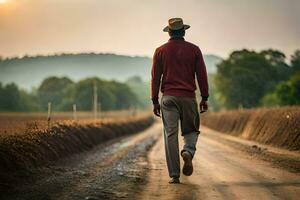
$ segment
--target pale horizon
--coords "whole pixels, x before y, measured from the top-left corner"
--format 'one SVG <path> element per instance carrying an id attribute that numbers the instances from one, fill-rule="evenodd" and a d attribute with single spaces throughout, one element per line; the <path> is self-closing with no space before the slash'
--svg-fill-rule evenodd
<path id="1" fill-rule="evenodd" d="M 300 48 L 300 14 L 297 10 L 300 6 L 300 2 L 296 0 L 269 0 L 261 1 L 257 0 L 247 1 L 234 0 L 214 1 L 210 0 L 164 1 L 155 0 L 151 1 L 131 0 L 120 1 L 116 0 L 107 1 L 101 0 L 4 0 L 0 1 L 0 57 L 18 57 L 40 55 L 49 55 L 61 53 L 84 53 L 88 52 L 101 53 L 111 53 L 121 55 L 152 57 L 154 49 L 168 40 L 168 34 L 161 31 L 167 24 L 167 20 L 172 17 L 182 17 L 191 27 L 186 34 L 186 40 L 194 43 L 200 47 L 204 54 L 212 54 L 226 58 L 232 51 L 246 48 L 250 50 L 275 49 L 282 51 L 289 57 L 295 50 Z"/>

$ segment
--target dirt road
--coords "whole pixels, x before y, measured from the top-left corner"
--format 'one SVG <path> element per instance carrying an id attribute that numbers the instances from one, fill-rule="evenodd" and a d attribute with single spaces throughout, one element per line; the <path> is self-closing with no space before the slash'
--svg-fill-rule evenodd
<path id="1" fill-rule="evenodd" d="M 164 200 L 169 199 L 189 200 L 194 199 L 226 199 L 230 200 L 239 199 L 300 199 L 300 178 L 299 173 L 293 173 L 269 162 L 267 162 L 256 156 L 240 149 L 230 143 L 240 144 L 249 142 L 233 139 L 228 145 L 224 142 L 228 138 L 223 138 L 218 134 L 213 132 L 203 127 L 197 148 L 197 154 L 194 160 L 194 174 L 189 177 L 181 176 L 181 184 L 175 185 L 168 184 L 169 179 L 165 163 L 163 137 L 160 138 L 149 154 L 149 158 L 151 166 L 148 183 L 145 188 L 143 193 L 139 199 L 160 199 Z M 299 154 L 277 150 L 283 155 L 294 156 L 299 160 Z M 253 151 L 261 150 L 260 146 L 253 145 Z M 180 141 L 182 146 L 182 139 Z"/>
<path id="2" fill-rule="evenodd" d="M 161 129 L 161 124 L 156 124 L 142 132 L 129 136 L 113 139 L 90 150 L 61 160 L 52 165 L 33 170 L 22 182 L 16 184 L 13 189 L 9 189 L 4 193 L 0 192 L 0 199 L 11 200 L 103 200 L 111 200 L 123 198 L 128 199 L 135 199 L 136 194 L 142 190 L 142 186 L 145 185 L 148 170 L 147 159 L 147 153 L 157 140 Z"/>
<path id="3" fill-rule="evenodd" d="M 168 184 L 169 179 L 166 166 L 161 123 L 157 123 L 141 133 L 112 140 L 89 151 L 78 154 L 32 172 L 32 177 L 27 175 L 27 179 L 16 185 L 15 190 L 8 190 L 6 194 L 0 194 L 0 199 L 11 200 L 46 200 L 50 199 L 65 200 L 76 200 L 147 199 L 163 200 L 222 199 L 230 200 L 239 199 L 293 199 L 300 199 L 300 158 L 299 154 L 253 143 L 217 133 L 202 126 L 197 149 L 197 153 L 194 160 L 194 174 L 190 177 L 181 176 L 181 184 L 173 185 Z M 268 158 L 271 153 L 279 156 L 272 156 L 273 160 Z M 182 145 L 182 139 L 179 144 Z"/>

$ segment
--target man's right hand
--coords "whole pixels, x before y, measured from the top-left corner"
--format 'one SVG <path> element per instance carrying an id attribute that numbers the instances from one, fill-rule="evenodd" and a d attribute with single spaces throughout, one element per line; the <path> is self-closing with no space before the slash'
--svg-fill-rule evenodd
<path id="1" fill-rule="evenodd" d="M 157 117 L 161 117 L 160 114 L 160 104 L 154 104 L 153 107 L 153 112 Z"/>
<path id="2" fill-rule="evenodd" d="M 200 103 L 200 113 L 203 113 L 207 111 L 208 110 L 208 106 L 207 101 L 202 100 Z"/>

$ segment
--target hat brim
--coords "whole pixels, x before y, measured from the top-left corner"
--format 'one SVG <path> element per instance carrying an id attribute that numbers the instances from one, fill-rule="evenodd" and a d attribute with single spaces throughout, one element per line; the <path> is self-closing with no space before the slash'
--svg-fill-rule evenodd
<path id="1" fill-rule="evenodd" d="M 165 32 L 169 32 L 171 29 L 170 30 L 169 26 L 167 26 L 162 30 Z M 190 28 L 190 25 L 188 25 L 184 24 L 183 27 L 184 30 L 186 30 Z"/>

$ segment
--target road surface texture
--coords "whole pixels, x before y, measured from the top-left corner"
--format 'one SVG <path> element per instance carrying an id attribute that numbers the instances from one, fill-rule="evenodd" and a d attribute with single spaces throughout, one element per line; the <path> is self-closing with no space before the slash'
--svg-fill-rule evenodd
<path id="1" fill-rule="evenodd" d="M 0 199 L 7 200 L 70 200 L 96 200 L 101 199 L 105 200 L 124 199 L 135 199 L 137 193 L 142 190 L 142 186 L 145 185 L 148 170 L 147 153 L 151 147 L 155 144 L 161 131 L 161 124 L 154 124 L 153 126 L 140 133 L 133 135 L 115 139 L 98 146 L 90 151 L 84 152 L 60 161 L 52 165 L 33 171 L 31 176 L 26 175 L 27 179 L 22 182 L 17 184 L 13 190 L 8 190 L 6 194 L 0 194 Z"/>
<path id="2" fill-rule="evenodd" d="M 248 200 L 287 199 L 300 199 L 300 174 L 299 153 L 294 153 L 247 141 L 221 134 L 201 126 L 201 134 L 198 141 L 197 152 L 194 158 L 194 172 L 192 176 L 188 177 L 181 175 L 181 184 L 168 184 L 169 179 L 165 162 L 164 145 L 163 137 L 161 137 L 148 155 L 151 167 L 148 177 L 148 183 L 145 188 L 143 193 L 139 199 L 160 199 L 164 200 L 171 199 L 185 200 L 200 199 L 226 199 L 230 200 L 239 199 Z M 182 146 L 182 139 L 179 144 Z"/>
<path id="3" fill-rule="evenodd" d="M 168 184 L 169 179 L 166 166 L 162 128 L 162 124 L 158 122 L 151 127 L 141 133 L 112 140 L 96 147 L 90 151 L 81 153 L 35 171 L 22 182 L 16 184 L 16 189 L 8 190 L 7 194 L 0 194 L 0 199 L 11 200 L 42 200 L 55 199 L 62 200 L 134 199 L 141 200 L 145 199 L 180 200 L 205 199 L 226 199 L 230 200 L 239 199 L 263 200 L 270 199 L 300 199 L 300 158 L 299 153 L 282 150 L 221 134 L 201 126 L 201 132 L 194 161 L 194 172 L 191 177 L 181 176 L 181 184 Z M 179 143 L 182 147 L 182 137 Z"/>

